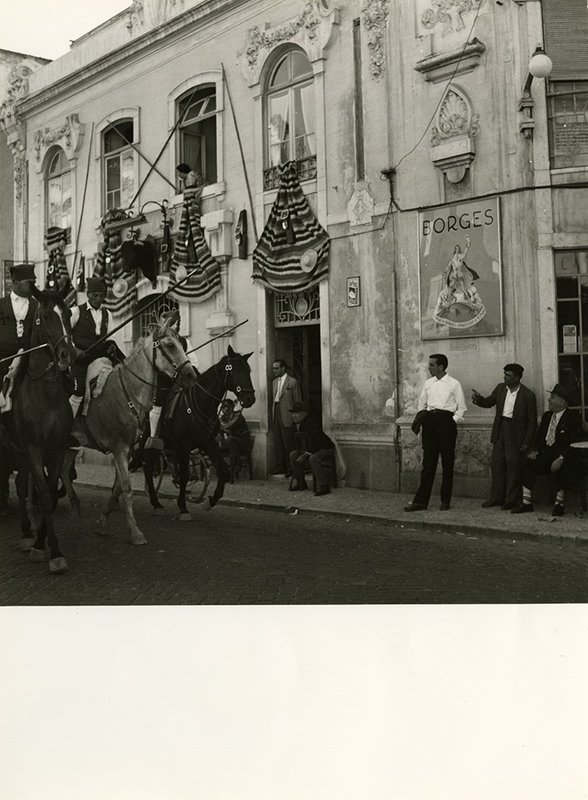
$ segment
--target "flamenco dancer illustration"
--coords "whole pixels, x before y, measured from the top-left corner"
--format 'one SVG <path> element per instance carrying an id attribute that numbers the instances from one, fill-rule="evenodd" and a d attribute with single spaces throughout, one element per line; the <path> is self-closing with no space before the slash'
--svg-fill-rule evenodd
<path id="1" fill-rule="evenodd" d="M 463 252 L 459 244 L 455 245 L 453 256 L 443 271 L 441 287 L 433 315 L 434 321 L 439 324 L 455 328 L 468 328 L 478 323 L 487 313 L 474 282 L 479 279 L 479 275 L 464 262 L 471 243 L 470 237 L 466 233 L 466 244 Z"/>

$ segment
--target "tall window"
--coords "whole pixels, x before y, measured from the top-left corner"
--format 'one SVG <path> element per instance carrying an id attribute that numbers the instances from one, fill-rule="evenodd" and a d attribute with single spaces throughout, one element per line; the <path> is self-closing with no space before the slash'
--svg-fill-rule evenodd
<path id="1" fill-rule="evenodd" d="M 275 65 L 269 77 L 267 88 L 266 103 L 267 136 L 266 145 L 266 166 L 274 166 L 285 161 L 305 159 L 316 155 L 315 140 L 314 98 L 313 73 L 311 64 L 303 53 L 297 50 L 290 50 Z"/>
<path id="2" fill-rule="evenodd" d="M 581 409 L 584 422 L 588 424 L 588 250 L 569 250 L 554 252 L 557 295 L 558 380 L 572 393 L 573 406 Z"/>
<path id="3" fill-rule="evenodd" d="M 553 168 L 583 166 L 588 165 L 588 80 L 578 80 L 574 81 L 551 81 L 548 96 L 548 106 L 551 162 Z"/>
<path id="4" fill-rule="evenodd" d="M 47 228 L 54 226 L 65 229 L 71 229 L 72 202 L 71 173 L 67 159 L 64 152 L 61 148 L 57 148 L 49 161 L 46 176 L 46 212 Z"/>
<path id="5" fill-rule="evenodd" d="M 133 121 L 127 119 L 118 121 L 105 130 L 102 136 L 103 180 L 104 211 L 116 208 L 128 208 L 135 194 L 135 152 L 131 146 L 134 141 L 134 126 Z"/>
<path id="6" fill-rule="evenodd" d="M 185 163 L 192 170 L 200 174 L 204 182 L 208 184 L 217 183 L 217 116 L 216 87 L 212 85 L 206 85 L 187 92 L 179 99 L 177 106 L 178 117 L 181 121 L 179 127 L 179 154 L 181 163 Z"/>

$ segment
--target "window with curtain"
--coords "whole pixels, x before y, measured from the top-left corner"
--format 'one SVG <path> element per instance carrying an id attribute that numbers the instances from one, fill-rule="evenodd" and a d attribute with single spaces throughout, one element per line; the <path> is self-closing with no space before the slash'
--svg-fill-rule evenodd
<path id="1" fill-rule="evenodd" d="M 573 81 L 550 81 L 548 95 L 548 108 L 551 162 L 553 168 L 560 168 L 582 166 L 588 165 L 588 80 L 577 80 Z"/>
<path id="2" fill-rule="evenodd" d="M 46 216 L 47 228 L 54 226 L 70 231 L 72 220 L 72 202 L 71 171 L 65 153 L 61 148 L 57 148 L 51 156 L 48 162 L 46 174 Z"/>
<path id="3" fill-rule="evenodd" d="M 265 188 L 271 188 L 276 176 L 276 167 L 281 163 L 291 160 L 298 161 L 298 173 L 301 180 L 316 177 L 315 115 L 314 80 L 312 67 L 306 56 L 300 50 L 292 49 L 281 56 L 274 65 L 268 77 L 264 101 L 265 128 L 266 132 L 265 151 Z"/>
<path id="4" fill-rule="evenodd" d="M 216 89 L 215 85 L 205 85 L 188 91 L 177 102 L 177 118 L 181 121 L 178 128 L 179 162 L 187 165 L 193 171 L 200 175 L 204 183 L 209 184 L 217 183 L 217 114 Z M 179 191 L 183 191 L 183 186 L 179 186 Z"/>
<path id="5" fill-rule="evenodd" d="M 118 121 L 107 128 L 102 135 L 103 197 L 103 211 L 115 208 L 128 208 L 134 197 L 136 186 L 136 159 L 135 152 L 131 146 L 134 142 L 134 121 L 127 119 Z"/>

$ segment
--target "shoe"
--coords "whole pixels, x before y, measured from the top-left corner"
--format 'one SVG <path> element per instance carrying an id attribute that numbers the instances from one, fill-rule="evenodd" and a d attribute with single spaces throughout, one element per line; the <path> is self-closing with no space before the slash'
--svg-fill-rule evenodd
<path id="1" fill-rule="evenodd" d="M 291 491 L 301 491 L 309 489 L 306 483 L 294 483 L 294 484 L 290 486 L 288 490 Z"/>
<path id="2" fill-rule="evenodd" d="M 534 511 L 534 506 L 530 503 L 521 503 L 510 510 L 512 514 L 530 513 Z"/>
<path id="3" fill-rule="evenodd" d="M 560 503 L 556 503 L 553 508 L 552 512 L 552 516 L 557 516 L 559 517 L 564 515 L 564 505 Z"/>
<path id="4" fill-rule="evenodd" d="M 512 510 L 515 506 L 515 504 L 513 503 L 506 503 L 501 506 L 502 510 Z"/>
<path id="5" fill-rule="evenodd" d="M 493 500 L 488 500 L 484 502 L 481 505 L 482 508 L 489 508 L 501 505 L 501 503 L 497 501 Z"/>
<path id="6" fill-rule="evenodd" d="M 330 486 L 321 486 L 314 492 L 314 496 L 320 496 L 324 495 L 329 494 L 331 493 L 331 489 Z"/>
<path id="7" fill-rule="evenodd" d="M 441 512 L 442 511 L 450 510 L 450 504 L 448 503 L 441 503 L 440 508 Z"/>
<path id="8" fill-rule="evenodd" d="M 418 511 L 427 509 L 427 505 L 422 504 L 413 502 L 404 507 L 404 511 L 409 512 Z"/>

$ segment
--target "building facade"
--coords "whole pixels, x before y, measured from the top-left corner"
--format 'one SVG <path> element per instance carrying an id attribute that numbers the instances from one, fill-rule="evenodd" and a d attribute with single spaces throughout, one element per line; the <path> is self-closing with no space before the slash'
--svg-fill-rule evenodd
<path id="1" fill-rule="evenodd" d="M 271 364 L 284 357 L 302 383 L 306 399 L 342 448 L 349 486 L 411 491 L 418 478 L 421 449 L 410 429 L 430 353 L 444 352 L 469 397 L 471 387 L 488 393 L 501 378 L 504 363 L 519 361 L 542 409 L 546 391 L 558 380 L 571 386 L 588 422 L 588 331 L 585 335 L 584 285 L 588 284 L 588 155 L 586 5 L 582 0 L 445 0 L 441 3 L 428 0 L 180 0 L 174 3 L 135 0 L 126 11 L 74 42 L 69 53 L 29 75 L 27 92 L 13 101 L 14 137 L 27 168 L 15 164 L 15 257 L 33 260 L 41 277 L 47 265 L 46 236 L 50 227 L 66 230 L 65 258 L 72 275 L 92 274 L 104 232 L 101 222 L 109 209 L 130 209 L 132 216 L 118 227 L 123 240 L 153 238 L 159 255 L 156 276 L 135 275 L 133 307 L 147 310 L 117 335 L 127 351 L 155 317 L 151 301 L 167 289 L 172 274 L 165 246 L 162 208 L 176 237 L 184 208 L 184 163 L 202 179 L 201 223 L 211 252 L 220 265 L 220 289 L 202 299 L 178 297 L 183 329 L 195 344 L 246 320 L 231 336 L 199 350 L 202 368 L 219 360 L 229 341 L 238 352 L 250 352 L 257 403 L 246 415 L 255 436 L 254 468 L 261 477 L 271 466 Z M 322 281 L 312 282 L 313 262 L 299 261 L 310 280 L 295 291 L 273 291 L 253 277 L 253 254 L 279 203 L 282 165 L 292 161 L 306 202 L 329 242 L 328 268 Z M 456 492 L 483 495 L 488 481 L 490 413 L 470 406 L 457 443 Z M 552 56 L 551 77 L 527 82 L 529 59 L 539 45 Z M 566 16 L 567 40 L 560 25 L 562 8 Z"/>

